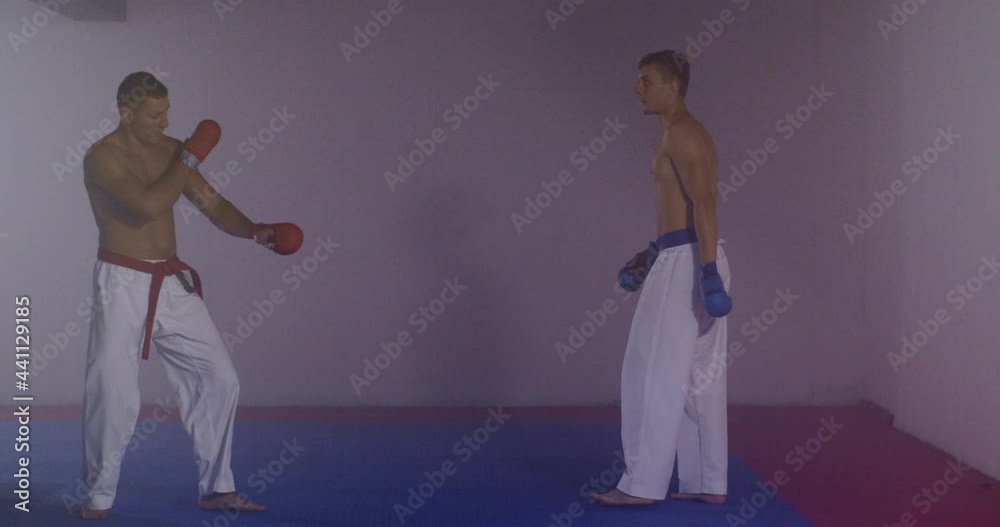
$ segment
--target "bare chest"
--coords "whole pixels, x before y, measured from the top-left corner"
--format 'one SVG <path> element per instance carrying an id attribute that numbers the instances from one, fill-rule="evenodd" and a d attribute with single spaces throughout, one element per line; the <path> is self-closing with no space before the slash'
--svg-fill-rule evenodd
<path id="1" fill-rule="evenodd" d="M 145 152 L 128 154 L 123 160 L 124 168 L 134 177 L 146 183 L 151 183 L 159 178 L 168 168 L 171 157 L 168 149 L 158 149 Z"/>
<path id="2" fill-rule="evenodd" d="M 672 193 L 680 191 L 680 183 L 677 172 L 676 167 L 671 158 L 661 147 L 655 153 L 651 169 L 654 185 L 662 192 Z"/>

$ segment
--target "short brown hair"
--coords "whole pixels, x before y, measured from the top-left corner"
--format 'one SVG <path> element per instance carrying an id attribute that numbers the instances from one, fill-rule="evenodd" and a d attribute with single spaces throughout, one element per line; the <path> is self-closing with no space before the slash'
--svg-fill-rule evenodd
<path id="1" fill-rule="evenodd" d="M 164 98 L 168 96 L 168 91 L 165 85 L 150 73 L 141 71 L 128 74 L 118 87 L 116 99 L 119 107 L 126 107 L 133 109 L 146 98 Z"/>
<path id="2" fill-rule="evenodd" d="M 651 53 L 643 57 L 639 62 L 639 66 L 654 65 L 658 66 L 664 74 L 677 79 L 680 83 L 680 93 L 681 97 L 685 96 L 687 92 L 690 79 L 690 59 L 682 53 L 672 50 L 665 50 L 657 52 Z"/>

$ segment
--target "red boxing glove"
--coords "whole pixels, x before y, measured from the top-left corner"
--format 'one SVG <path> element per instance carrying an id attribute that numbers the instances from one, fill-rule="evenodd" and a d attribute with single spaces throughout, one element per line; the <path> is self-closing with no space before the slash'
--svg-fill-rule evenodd
<path id="1" fill-rule="evenodd" d="M 217 144 L 221 137 L 221 127 L 215 120 L 203 120 L 197 125 L 196 129 L 190 138 L 184 143 L 184 150 L 188 152 L 196 158 L 199 163 L 203 161 L 209 153 Z"/>
<path id="2" fill-rule="evenodd" d="M 250 234 L 251 238 L 255 238 L 258 231 L 265 229 L 269 229 L 273 230 L 273 237 L 271 241 L 273 244 L 272 250 L 277 253 L 283 255 L 290 255 L 296 253 L 302 245 L 304 236 L 302 230 L 296 225 L 292 223 L 278 223 L 276 224 L 256 224 L 251 227 Z"/>

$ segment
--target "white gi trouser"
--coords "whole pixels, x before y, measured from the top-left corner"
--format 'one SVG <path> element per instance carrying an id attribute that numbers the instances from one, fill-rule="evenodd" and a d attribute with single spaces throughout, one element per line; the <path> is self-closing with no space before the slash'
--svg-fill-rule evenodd
<path id="1" fill-rule="evenodd" d="M 661 500 L 666 497 L 674 466 L 675 453 L 678 460 L 679 492 L 684 493 L 726 494 L 728 461 L 725 363 L 727 336 L 727 318 L 712 318 L 705 310 L 699 291 L 700 270 L 697 242 L 661 249 L 645 280 L 631 326 L 622 372 L 622 442 L 627 468 L 616 488 L 632 496 Z M 728 293 L 730 285 L 730 269 L 720 241 L 717 251 L 718 270 Z"/>
<path id="2" fill-rule="evenodd" d="M 100 260 L 95 264 L 93 285 L 95 305 L 90 330 L 83 409 L 84 483 L 87 493 L 86 506 L 91 509 L 109 509 L 114 502 L 123 454 L 135 429 L 140 407 L 138 380 L 140 353 L 144 337 L 152 275 Z M 176 276 L 166 276 L 159 293 L 151 339 L 160 355 L 169 381 L 175 390 L 182 423 L 193 442 L 201 495 L 236 490 L 230 465 L 233 425 L 239 390 L 239 383 L 228 351 L 199 293 L 188 292 Z"/>

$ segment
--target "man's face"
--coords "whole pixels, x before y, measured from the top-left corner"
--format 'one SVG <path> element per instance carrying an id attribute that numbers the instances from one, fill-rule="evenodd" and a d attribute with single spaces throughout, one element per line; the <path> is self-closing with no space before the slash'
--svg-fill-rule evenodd
<path id="1" fill-rule="evenodd" d="M 667 111 L 676 95 L 676 83 L 666 76 L 658 66 L 650 64 L 639 67 L 639 76 L 634 92 L 640 97 L 644 114 L 657 114 Z"/>
<path id="2" fill-rule="evenodd" d="M 152 144 L 158 143 L 163 139 L 165 129 L 169 126 L 168 113 L 170 104 L 168 98 L 156 98 L 150 97 L 142 100 L 135 108 L 126 109 L 127 115 L 127 125 L 130 132 L 143 143 Z"/>

